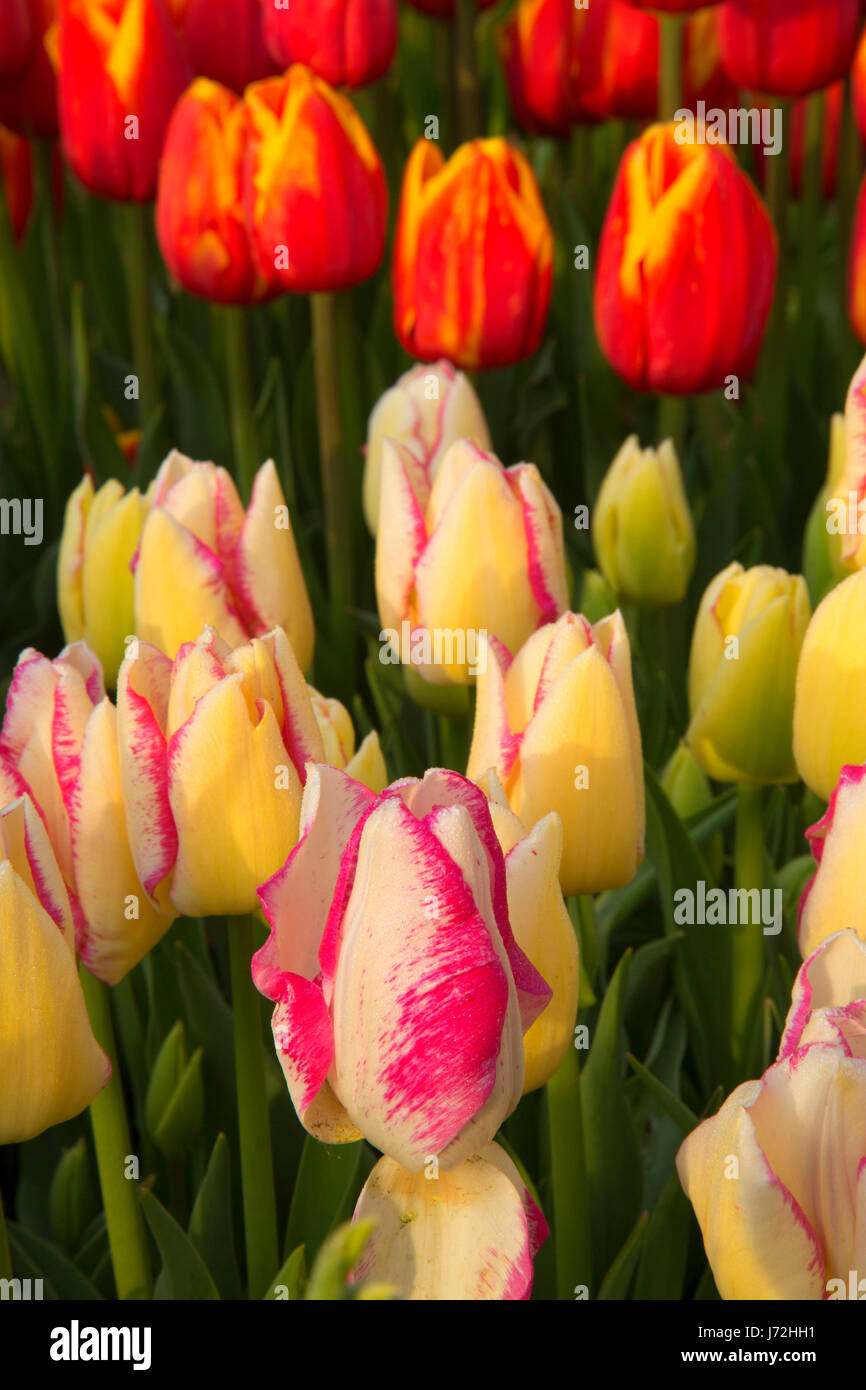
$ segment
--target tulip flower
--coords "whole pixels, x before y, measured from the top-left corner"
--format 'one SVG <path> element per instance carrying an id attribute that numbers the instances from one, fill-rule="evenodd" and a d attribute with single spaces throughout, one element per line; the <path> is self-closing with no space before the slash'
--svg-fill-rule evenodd
<path id="1" fill-rule="evenodd" d="M 136 487 L 127 494 L 119 481 L 111 478 L 95 492 L 91 477 L 87 474 L 68 499 L 58 558 L 57 579 L 58 608 L 66 642 L 73 643 L 83 638 L 101 663 L 107 685 L 114 687 L 126 639 L 134 633 L 133 580 L 130 565 L 136 551 L 149 503 Z"/>
<path id="2" fill-rule="evenodd" d="M 799 97 L 820 89 L 845 76 L 851 64 L 860 25 L 859 0 L 727 0 L 720 8 L 720 35 L 723 64 L 731 79 L 740 87 L 788 97 Z"/>
<path id="3" fill-rule="evenodd" d="M 866 702 L 866 569 L 861 569 L 831 590 L 816 609 L 805 636 L 797 676 L 794 716 L 794 754 L 801 777 L 816 794 L 829 801 L 844 765 L 866 762 L 866 721 L 862 718 Z"/>
<path id="4" fill-rule="evenodd" d="M 296 62 L 303 63 L 332 86 L 362 87 L 375 81 L 387 71 L 395 54 L 398 35 L 397 0 L 294 0 L 288 7 L 278 8 L 271 3 L 264 8 L 264 38 L 274 61 L 282 69 Z"/>
<path id="5" fill-rule="evenodd" d="M 850 1272 L 866 1269 L 866 1233 L 858 1213 L 862 1211 L 866 1144 L 866 949 L 851 932 L 840 932 L 828 940 L 799 971 L 778 1059 L 759 1080 L 743 1082 L 727 1099 L 718 1113 L 698 1126 L 685 1140 L 677 1156 L 677 1170 L 698 1219 L 716 1284 L 723 1299 L 822 1300 L 848 1290 Z"/>
<path id="6" fill-rule="evenodd" d="M 557 1071 L 573 1041 L 578 1002 L 579 958 L 577 938 L 563 898 L 559 878 L 563 841 L 562 823 L 555 814 L 546 814 L 529 833 L 511 809 L 496 773 L 490 772 L 479 780 L 488 799 L 492 823 L 505 858 L 508 887 L 508 910 L 516 942 L 551 989 L 551 1000 L 523 1038 L 525 1069 L 524 1094 L 545 1084 Z"/>
<path id="7" fill-rule="evenodd" d="M 356 753 L 356 734 L 350 715 L 340 701 L 325 696 L 308 685 L 308 691 L 323 743 L 324 761 L 334 767 L 345 771 L 352 778 L 376 793 L 383 791 L 388 782 L 387 769 L 376 731 L 368 733 Z"/>
<path id="8" fill-rule="evenodd" d="M 0 810 L 0 961 L 0 1144 L 23 1142 L 80 1113 L 110 1080 L 111 1064 L 93 1036 L 76 965 L 71 905 L 42 820 L 27 797 L 20 797 Z"/>
<path id="9" fill-rule="evenodd" d="M 717 575 L 704 592 L 694 627 L 689 668 L 689 700 L 691 719 L 686 740 L 707 775 L 717 780 L 758 785 L 797 780 L 792 747 L 792 723 L 797 665 L 811 611 L 804 578 L 763 565 L 746 570 L 736 561 Z"/>
<path id="10" fill-rule="evenodd" d="M 420 466 L 414 480 L 416 494 L 425 506 L 440 465 L 451 445 L 461 438 L 469 438 L 484 451 L 491 451 L 492 445 L 484 412 L 469 378 L 461 372 L 456 372 L 449 362 L 441 360 L 435 364 L 415 366 L 405 373 L 377 402 L 368 420 L 363 495 L 365 517 L 372 535 L 377 532 L 383 448 L 386 438 L 406 446 L 418 459 Z"/>
<path id="11" fill-rule="evenodd" d="M 376 590 L 381 623 L 390 635 L 390 659 L 412 665 L 430 684 L 468 684 L 479 668 L 481 634 L 490 632 L 515 649 L 542 624 L 554 620 L 568 604 L 560 509 L 532 463 L 504 469 L 499 460 L 467 441 L 459 441 L 447 451 L 425 503 L 418 460 L 409 448 L 386 440 L 382 452 L 380 522 L 376 550 Z"/>
<path id="12" fill-rule="evenodd" d="M 551 290 L 553 239 L 533 172 L 525 158 L 501 139 L 482 139 L 463 144 L 447 163 L 436 144 L 421 138 L 410 155 L 404 176 L 395 243 L 393 274 L 395 331 L 409 354 L 426 362 L 444 356 L 459 367 L 476 368 L 512 364 L 530 355 L 538 348 L 544 330 Z"/>
<path id="13" fill-rule="evenodd" d="M 501 782 L 510 807 L 525 826 L 535 826 L 549 810 L 557 811 L 563 825 L 564 844 L 560 880 L 565 895 L 594 892 L 627 884 L 634 876 L 643 848 L 645 814 L 641 741 L 632 686 L 629 642 L 619 612 L 592 626 L 580 615 L 566 613 L 534 634 L 513 657 L 495 637 L 488 645 L 486 669 L 479 675 L 474 730 L 466 775 L 477 781 L 492 767 Z"/>
<path id="14" fill-rule="evenodd" d="M 633 388 L 681 395 L 723 387 L 730 376 L 748 375 L 755 364 L 773 298 L 777 259 L 776 237 L 766 208 L 727 147 L 680 141 L 685 132 L 672 125 L 654 125 L 628 147 L 623 157 L 602 232 L 595 289 L 595 319 L 601 346 L 610 363 Z"/>
<path id="15" fill-rule="evenodd" d="M 165 460 L 155 480 L 151 508 L 144 525 L 134 567 L 135 633 L 172 658 L 184 643 L 197 639 L 204 624 L 212 625 L 232 647 L 279 626 L 285 629 L 303 670 L 311 665 L 314 641 L 312 613 L 296 550 L 291 523 L 274 464 L 270 460 L 258 470 L 246 515 L 229 472 L 210 463 L 196 463 L 175 451 Z"/>
<path id="16" fill-rule="evenodd" d="M 248 108 L 227 88 L 202 77 L 192 84 L 175 107 L 166 134 L 157 189 L 156 225 L 160 248 L 170 272 L 186 290 L 215 302 L 245 305 L 259 302 L 275 294 L 275 288 L 257 268 L 245 219 L 243 199 L 243 169 L 251 131 Z"/>
<path id="17" fill-rule="evenodd" d="M 576 9 L 571 0 L 522 0 L 496 35 L 513 108 L 525 129 L 566 136 L 574 122 L 600 119 L 604 112 L 602 54 L 608 20 L 609 0 L 600 0 L 584 9 Z M 634 14 L 632 20 L 641 23 Z"/>
<path id="18" fill-rule="evenodd" d="M 632 436 L 624 443 L 604 478 L 592 515 L 593 546 L 603 573 L 619 598 L 650 607 L 678 603 L 684 597 L 695 561 L 694 528 L 676 452 L 670 439 L 657 449 L 641 449 L 637 436 Z"/>
<path id="19" fill-rule="evenodd" d="M 548 1235 L 547 1223 L 511 1159 L 498 1144 L 491 1143 L 453 1170 L 430 1177 L 411 1173 L 387 1156 L 379 1160 L 362 1189 L 354 1214 L 355 1221 L 369 1219 L 376 1223 L 353 1274 L 356 1281 L 374 1280 L 391 1286 L 401 1300 L 441 1301 L 524 1300 L 530 1297 L 533 1280 L 533 1257 Z"/>
<path id="20" fill-rule="evenodd" d="M 376 796 L 334 768 L 309 768 L 297 847 L 258 895 L 272 933 L 252 961 L 253 978 L 259 990 L 276 1004 L 272 1025 L 277 1052 L 298 1117 L 311 1134 L 328 1142 L 346 1142 L 362 1136 L 414 1174 L 433 1158 L 448 1171 L 486 1145 L 520 1100 L 524 1081 L 523 1035 L 548 1003 L 551 992 L 515 940 L 509 914 L 513 895 L 530 889 L 511 886 L 513 876 L 532 872 L 526 855 L 502 856 L 484 793 L 456 773 L 429 770 L 422 781 L 406 778 Z"/>
<path id="21" fill-rule="evenodd" d="M 7 59 L 9 65 L 0 78 L 0 124 L 22 136 L 51 139 L 58 135 L 58 117 L 55 73 L 47 45 L 57 10 L 57 0 L 4 0 L 4 14 L 19 11 L 18 24 L 22 7 L 27 13 L 27 44 L 22 65 L 22 39 L 23 31 L 19 30 L 17 40 L 12 40 Z"/>
<path id="22" fill-rule="evenodd" d="M 276 288 L 304 293 L 342 289 L 370 277 L 380 265 L 385 246 L 387 190 L 381 161 L 369 133 L 349 100 L 298 63 L 283 76 L 251 85 L 244 96 L 252 124 L 245 171 L 245 210 L 259 272 Z"/>
<path id="23" fill-rule="evenodd" d="M 33 159 L 31 146 L 27 140 L 0 127 L 0 166 L 6 205 L 14 237 L 18 243 L 23 241 L 29 225 L 33 204 Z"/>
<path id="24" fill-rule="evenodd" d="M 843 766 L 825 816 L 806 832 L 817 866 L 816 872 L 807 885 L 800 902 L 798 918 L 798 932 L 801 955 L 806 959 L 841 926 L 853 929 L 866 944 L 866 818 L 866 765 Z"/>
<path id="25" fill-rule="evenodd" d="M 303 676 L 287 636 L 280 628 L 233 649 L 208 627 L 197 641 L 183 644 L 174 661 L 144 640 L 134 645 L 121 667 L 118 683 L 118 734 L 120 769 L 132 855 L 143 886 L 154 905 L 190 916 L 250 913 L 257 905 L 256 888 L 278 869 L 296 842 L 306 762 L 323 759 L 322 738 Z"/>
<path id="26" fill-rule="evenodd" d="M 58 92 L 62 149 L 75 174 L 91 192 L 116 200 L 143 202 L 151 200 L 156 192 L 158 164 L 171 111 L 192 76 L 177 33 L 162 0 L 59 0 L 58 59 Z"/>
<path id="27" fill-rule="evenodd" d="M 33 21 L 29 0 L 4 0 L 4 4 L 0 8 L 0 81 L 16 76 L 25 67 L 35 41 Z"/>
<path id="28" fill-rule="evenodd" d="M 68 645 L 53 662 L 31 648 L 23 652 L 13 672 L 0 739 L 0 802 L 25 794 L 32 799 L 45 825 L 67 890 L 76 924 L 77 948 L 88 971 L 108 984 L 115 984 L 166 934 L 175 914 L 170 910 L 157 910 L 148 902 L 132 861 L 122 800 L 117 750 L 116 711 L 105 695 L 101 665 L 82 641 Z"/>
<path id="29" fill-rule="evenodd" d="M 251 83 L 265 78 L 275 72 L 275 65 L 267 49 L 263 31 L 262 0 L 220 0 L 217 6 L 210 0 L 168 0 L 168 7 L 181 34 L 194 74 L 222 84 L 239 94 Z"/>

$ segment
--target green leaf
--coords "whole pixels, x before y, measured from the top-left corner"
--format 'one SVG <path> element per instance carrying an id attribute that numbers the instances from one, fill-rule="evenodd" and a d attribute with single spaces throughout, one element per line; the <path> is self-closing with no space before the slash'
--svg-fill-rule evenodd
<path id="1" fill-rule="evenodd" d="M 265 1301 L 274 1300 L 278 1288 L 287 1290 L 287 1301 L 297 1301 L 303 1299 L 306 1280 L 305 1250 L 303 1246 L 299 1246 L 289 1255 L 264 1296 Z"/>
<path id="2" fill-rule="evenodd" d="M 147 1221 L 162 1258 L 166 1276 L 165 1297 L 177 1300 L 219 1300 L 219 1293 L 207 1266 L 196 1248 L 180 1226 L 152 1193 L 140 1188 L 139 1198 Z"/>
<path id="3" fill-rule="evenodd" d="M 641 1249 L 647 1227 L 649 1214 L 645 1211 L 640 1213 L 634 1226 L 609 1268 L 603 1282 L 598 1296 L 599 1300 L 610 1301 L 624 1300 L 627 1296 L 630 1283 Z"/>
<path id="4" fill-rule="evenodd" d="M 65 1150 L 57 1166 L 52 1180 L 49 1198 L 52 1229 L 60 1244 L 67 1250 L 72 1250 L 77 1246 L 82 1234 L 98 1205 L 91 1173 L 87 1142 L 83 1134 L 74 1146 Z"/>
<path id="5" fill-rule="evenodd" d="M 183 1152 L 202 1128 L 204 1120 L 204 1097 L 202 1075 L 203 1050 L 200 1046 L 189 1061 L 177 1085 L 153 1135 L 156 1144 L 166 1156 L 173 1157 Z"/>
<path id="6" fill-rule="evenodd" d="M 351 1271 L 362 1253 L 375 1224 L 370 1221 L 360 1221 L 356 1223 L 347 1222 L 337 1228 L 323 1245 L 314 1263 L 305 1297 L 309 1301 L 339 1301 L 348 1298 L 351 1294 L 346 1282 Z"/>
<path id="7" fill-rule="evenodd" d="M 341 1145 L 324 1145 L 308 1134 L 305 1140 L 297 1179 L 293 1195 L 284 1250 L 290 1251 L 303 1244 L 309 1252 L 317 1250 L 340 1218 L 347 1199 L 359 1189 L 359 1173 L 364 1147 L 363 1141 Z"/>
<path id="8" fill-rule="evenodd" d="M 589 1056 L 581 1077 L 581 1093 L 586 1169 L 593 1243 L 593 1269 L 606 1270 L 632 1228 L 640 1206 L 642 1183 L 640 1158 L 630 1112 L 624 1092 L 625 1050 L 623 1012 L 631 955 L 627 951 L 620 961 L 603 1000 Z"/>
<path id="9" fill-rule="evenodd" d="M 146 1124 L 151 1136 L 155 1137 L 165 1113 L 186 1066 L 186 1047 L 183 1020 L 178 1020 L 171 1029 L 164 1040 L 153 1065 L 145 1105 Z"/>
<path id="10" fill-rule="evenodd" d="M 633 1297 L 637 1299 L 652 1299 L 678 1301 L 684 1297 L 683 1286 L 685 1278 L 692 1216 L 692 1209 L 681 1187 L 678 1176 L 674 1172 L 662 1193 L 652 1213 L 643 1238 L 639 1270 Z"/>
<path id="11" fill-rule="evenodd" d="M 49 1283 L 58 1299 L 99 1300 L 101 1296 L 87 1277 L 57 1248 L 16 1223 L 8 1223 L 8 1231 L 16 1274 L 19 1268 L 18 1257 L 22 1253 L 39 1274 L 29 1277 L 41 1277 Z"/>
<path id="12" fill-rule="evenodd" d="M 213 1277 L 222 1299 L 233 1300 L 242 1298 L 242 1290 L 236 1257 L 232 1216 L 232 1201 L 229 1146 L 225 1135 L 220 1133 L 217 1137 L 205 1174 L 194 1203 L 188 1230 L 190 1240 L 204 1261 Z"/>
<path id="13" fill-rule="evenodd" d="M 648 1091 L 659 1104 L 664 1111 L 678 1126 L 684 1135 L 689 1134 L 699 1123 L 698 1117 L 653 1074 L 632 1055 L 627 1053 L 627 1061 Z"/>

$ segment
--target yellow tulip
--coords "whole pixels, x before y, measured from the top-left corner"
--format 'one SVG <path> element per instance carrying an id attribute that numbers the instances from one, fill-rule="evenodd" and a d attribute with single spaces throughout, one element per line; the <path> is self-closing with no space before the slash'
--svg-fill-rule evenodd
<path id="1" fill-rule="evenodd" d="M 0 982 L 0 1144 L 23 1142 L 79 1114 L 110 1079 L 110 1063 L 93 1036 L 77 971 L 70 902 L 41 819 L 28 798 L 20 798 L 0 810 Z"/>
<path id="2" fill-rule="evenodd" d="M 286 634 L 280 628 L 233 650 L 209 627 L 195 642 L 185 646 L 174 662 L 154 647 L 141 641 L 121 666 L 118 684 L 118 729 L 120 774 L 133 858 L 147 893 L 159 907 L 170 903 L 184 915 L 239 914 L 257 909 L 256 889 L 282 866 L 296 842 L 306 763 L 324 761 L 323 740 L 306 684 Z"/>
<path id="3" fill-rule="evenodd" d="M 325 763 L 344 771 L 352 778 L 376 793 L 380 793 L 388 784 L 388 774 L 377 731 L 370 731 L 356 752 L 356 734 L 350 715 L 340 701 L 322 695 L 312 687 L 307 686 L 313 709 L 323 742 Z"/>
<path id="4" fill-rule="evenodd" d="M 866 944 L 866 765 L 844 767 L 825 816 L 806 832 L 818 867 L 805 890 L 800 904 L 798 934 L 801 954 L 806 959 L 830 936 L 841 928 L 852 928 Z"/>
<path id="5" fill-rule="evenodd" d="M 67 501 L 58 559 L 57 594 L 61 622 L 67 643 L 84 639 L 102 663 L 107 685 L 114 687 L 126 637 L 134 633 L 133 578 L 130 566 L 137 547 L 149 503 L 136 487 L 127 493 L 120 482 L 112 478 L 95 492 L 91 478 L 86 475 Z"/>
<path id="6" fill-rule="evenodd" d="M 412 664 L 430 684 L 469 684 L 477 673 L 481 636 L 492 634 L 514 650 L 542 624 L 554 620 L 568 604 L 560 509 L 533 464 L 521 464 L 506 470 L 496 458 L 464 439 L 447 450 L 428 495 L 419 478 L 419 461 L 407 446 L 386 441 L 382 450 L 380 521 L 376 551 L 376 588 L 379 612 L 392 660 Z"/>
<path id="7" fill-rule="evenodd" d="M 840 932 L 830 938 L 799 971 L 778 1058 L 760 1080 L 745 1082 L 730 1095 L 717 1114 L 701 1123 L 685 1140 L 677 1156 L 677 1170 L 700 1225 L 707 1254 L 719 1292 L 724 1299 L 811 1300 L 847 1296 L 851 1271 L 866 1294 L 866 1229 L 862 1223 L 863 1155 L 866 1151 L 866 948 L 852 932 Z"/>
<path id="8" fill-rule="evenodd" d="M 231 647 L 240 645 L 279 626 L 285 630 L 303 671 L 312 663 L 314 636 L 312 612 L 300 565 L 288 511 L 273 460 L 259 468 L 246 514 L 229 472 L 210 463 L 196 463 L 174 451 L 163 464 L 154 483 L 151 508 L 144 525 L 135 566 L 135 634 L 173 658 L 183 644 L 197 639 L 204 625 L 212 626 Z"/>
<path id="9" fill-rule="evenodd" d="M 633 878 L 643 847 L 645 815 L 641 741 L 632 686 L 629 641 L 619 612 L 593 625 L 571 612 L 537 631 L 511 659 L 500 642 L 489 643 L 486 670 L 479 676 L 474 730 L 467 775 L 475 781 L 491 768 L 496 771 L 510 806 L 523 824 L 532 828 L 552 809 L 562 820 L 564 842 L 560 879 L 565 894 L 590 893 L 623 885 Z"/>
<path id="10" fill-rule="evenodd" d="M 707 775 L 720 781 L 762 784 L 797 780 L 792 749 L 792 721 L 797 664 L 811 610 L 804 578 L 765 565 L 746 570 L 735 562 L 713 579 L 702 597 L 694 629 L 689 668 L 689 699 L 691 718 L 686 740 Z"/>
<path id="11" fill-rule="evenodd" d="M 449 447 L 461 438 L 470 438 L 487 452 L 492 446 L 484 413 L 469 378 L 444 360 L 435 363 L 415 365 L 381 396 L 369 417 L 365 455 L 363 500 L 365 519 L 372 535 L 377 532 L 383 445 L 386 439 L 406 445 L 417 459 L 419 465 L 415 478 L 420 500 L 425 504 L 439 467 Z"/>
<path id="12" fill-rule="evenodd" d="M 858 570 L 830 592 L 818 606 L 806 632 L 797 674 L 794 713 L 794 753 L 798 770 L 806 784 L 824 800 L 829 800 L 844 765 L 866 763 L 866 570 Z"/>
<path id="13" fill-rule="evenodd" d="M 836 426 L 839 416 L 834 417 L 836 446 L 831 457 L 831 467 L 836 476 L 828 480 L 831 484 L 825 510 L 825 522 L 836 572 L 840 567 L 843 574 L 866 567 L 866 393 L 866 358 L 864 358 L 854 375 L 847 394 L 843 427 Z"/>
<path id="14" fill-rule="evenodd" d="M 641 449 L 637 436 L 631 436 L 623 445 L 605 476 L 592 514 L 593 545 L 601 569 L 618 598 L 649 608 L 679 603 L 685 595 L 695 560 L 695 533 L 676 452 L 671 440 L 664 441 L 658 449 Z"/>
<path id="15" fill-rule="evenodd" d="M 578 1004 L 579 966 L 578 940 L 563 898 L 559 880 L 563 836 L 561 819 L 552 813 L 542 818 L 529 834 L 510 808 L 496 773 L 488 773 L 480 782 L 489 800 L 492 823 L 505 857 L 509 917 L 516 941 L 552 990 L 551 1001 L 523 1036 L 525 1069 L 523 1094 L 541 1087 L 554 1075 L 573 1041 Z"/>

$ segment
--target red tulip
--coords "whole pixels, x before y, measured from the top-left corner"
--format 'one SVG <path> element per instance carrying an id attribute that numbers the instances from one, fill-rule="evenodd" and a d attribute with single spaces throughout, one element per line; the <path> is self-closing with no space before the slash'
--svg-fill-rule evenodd
<path id="1" fill-rule="evenodd" d="M 58 48 L 59 55 L 58 88 L 63 152 L 77 176 L 93 192 L 116 200 L 149 201 L 155 194 L 159 159 L 171 111 L 189 80 L 190 70 L 177 33 L 161 0 L 60 0 Z"/>
<path id="2" fill-rule="evenodd" d="M 729 76 L 739 87 L 782 96 L 802 96 L 827 86 L 846 74 L 851 63 L 860 24 L 859 0 L 726 0 L 720 11 L 722 59 Z"/>
<path id="3" fill-rule="evenodd" d="M 296 62 L 303 63 L 332 86 L 360 87 L 377 80 L 389 67 L 396 51 L 398 32 L 396 0 L 292 0 L 289 8 L 280 10 L 267 3 L 264 12 L 264 37 L 273 59 L 282 69 Z"/>
<path id="4" fill-rule="evenodd" d="M 156 210 L 156 227 L 160 247 L 169 270 L 186 290 L 215 302 L 245 304 L 258 302 L 274 294 L 274 288 L 257 270 L 244 216 L 243 193 L 243 168 L 251 131 L 249 112 L 244 103 L 227 88 L 205 78 L 197 79 L 178 102 L 168 126 L 160 169 Z"/>
<path id="5" fill-rule="evenodd" d="M 550 298 L 553 244 L 551 231 L 531 168 L 525 158 L 501 139 L 478 140 L 462 145 L 447 163 L 436 144 L 420 138 L 409 158 L 404 177 L 395 243 L 393 272 L 395 329 L 406 350 L 417 359 L 429 361 L 444 357 L 463 369 L 513 364 L 536 351 L 542 337 Z"/>
<path id="6" fill-rule="evenodd" d="M 387 190 L 380 158 L 363 122 L 349 100 L 298 63 L 283 76 L 252 85 L 245 94 L 251 122 L 251 136 L 245 160 L 244 192 L 246 216 L 258 270 L 275 288 L 307 293 L 342 288 L 364 280 L 376 271 L 384 254 L 387 208 Z"/>
<path id="7" fill-rule="evenodd" d="M 682 395 L 723 386 L 730 375 L 747 375 L 755 364 L 773 297 L 777 259 L 776 236 L 764 204 L 726 146 L 680 142 L 680 132 L 673 124 L 652 126 L 624 153 L 602 232 L 595 289 L 595 322 L 603 351 L 616 370 L 634 388 Z"/>
<path id="8" fill-rule="evenodd" d="M 56 14 L 57 0 L 25 0 L 30 20 L 30 40 L 24 65 L 13 74 L 0 80 L 0 124 L 21 135 L 49 139 L 58 135 L 58 119 L 55 74 L 46 46 L 46 37 Z"/>
<path id="9" fill-rule="evenodd" d="M 0 127 L 0 165 L 9 217 L 15 238 L 20 243 L 23 239 L 29 223 L 33 202 L 33 163 L 31 146 L 27 140 Z"/>
<path id="10" fill-rule="evenodd" d="M 275 65 L 266 49 L 263 29 L 262 0 L 201 0 L 168 0 L 170 10 L 180 30 L 195 76 L 208 77 L 241 94 L 249 83 L 265 78 L 275 72 Z"/>

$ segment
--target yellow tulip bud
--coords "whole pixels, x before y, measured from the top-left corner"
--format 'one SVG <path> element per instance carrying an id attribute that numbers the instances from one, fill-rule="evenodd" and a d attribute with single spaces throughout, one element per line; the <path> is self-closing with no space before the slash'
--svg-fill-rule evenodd
<path id="1" fill-rule="evenodd" d="M 623 445 L 604 478 L 593 513 L 592 536 L 595 552 L 604 575 L 619 598 L 651 608 L 680 602 L 684 597 L 694 565 L 695 541 L 693 521 L 685 493 L 678 459 L 672 441 L 667 440 L 657 449 L 641 449 L 637 436 L 631 436 Z"/>
<path id="2" fill-rule="evenodd" d="M 340 701 L 322 695 L 312 687 L 307 687 L 324 746 L 324 762 L 345 772 L 351 777 L 378 794 L 388 785 L 388 774 L 378 735 L 374 730 L 368 734 L 357 751 L 355 730 L 350 715 Z"/>
<path id="3" fill-rule="evenodd" d="M 799 773 L 810 788 L 825 800 L 829 800 L 844 765 L 866 763 L 866 570 L 859 570 L 833 589 L 819 605 L 805 635 L 798 671 L 794 712 L 794 752 Z"/>
<path id="4" fill-rule="evenodd" d="M 113 688 L 124 652 L 124 639 L 134 632 L 132 559 L 136 551 L 147 510 L 147 502 L 136 487 L 127 493 L 120 482 L 111 478 L 95 493 L 90 476 L 85 476 L 67 502 L 58 559 L 57 578 L 58 605 L 63 630 L 68 643 L 83 638 L 102 663 L 106 684 Z"/>
<path id="5" fill-rule="evenodd" d="M 490 641 L 485 670 L 479 674 L 474 732 L 467 773 L 475 781 L 491 768 L 496 771 L 512 810 L 526 826 L 533 827 L 552 809 L 563 823 L 564 844 L 560 880 L 565 894 L 588 893 L 621 886 L 633 878 L 644 845 L 644 793 L 641 742 L 632 686 L 629 642 L 619 612 L 592 626 L 582 617 L 569 612 L 532 635 L 513 659 L 500 642 Z"/>
<path id="6" fill-rule="evenodd" d="M 797 664 L 811 610 L 804 578 L 763 565 L 746 570 L 736 561 L 715 577 L 703 595 L 694 628 L 689 669 L 689 698 L 691 718 L 686 740 L 706 773 L 719 781 L 759 784 L 793 781 L 797 777 L 792 748 L 792 722 Z"/>
<path id="7" fill-rule="evenodd" d="M 0 984 L 0 1144 L 23 1142 L 80 1113 L 110 1079 L 110 1063 L 93 1036 L 76 966 L 69 900 L 42 821 L 27 797 L 22 797 L 0 810 Z"/>

